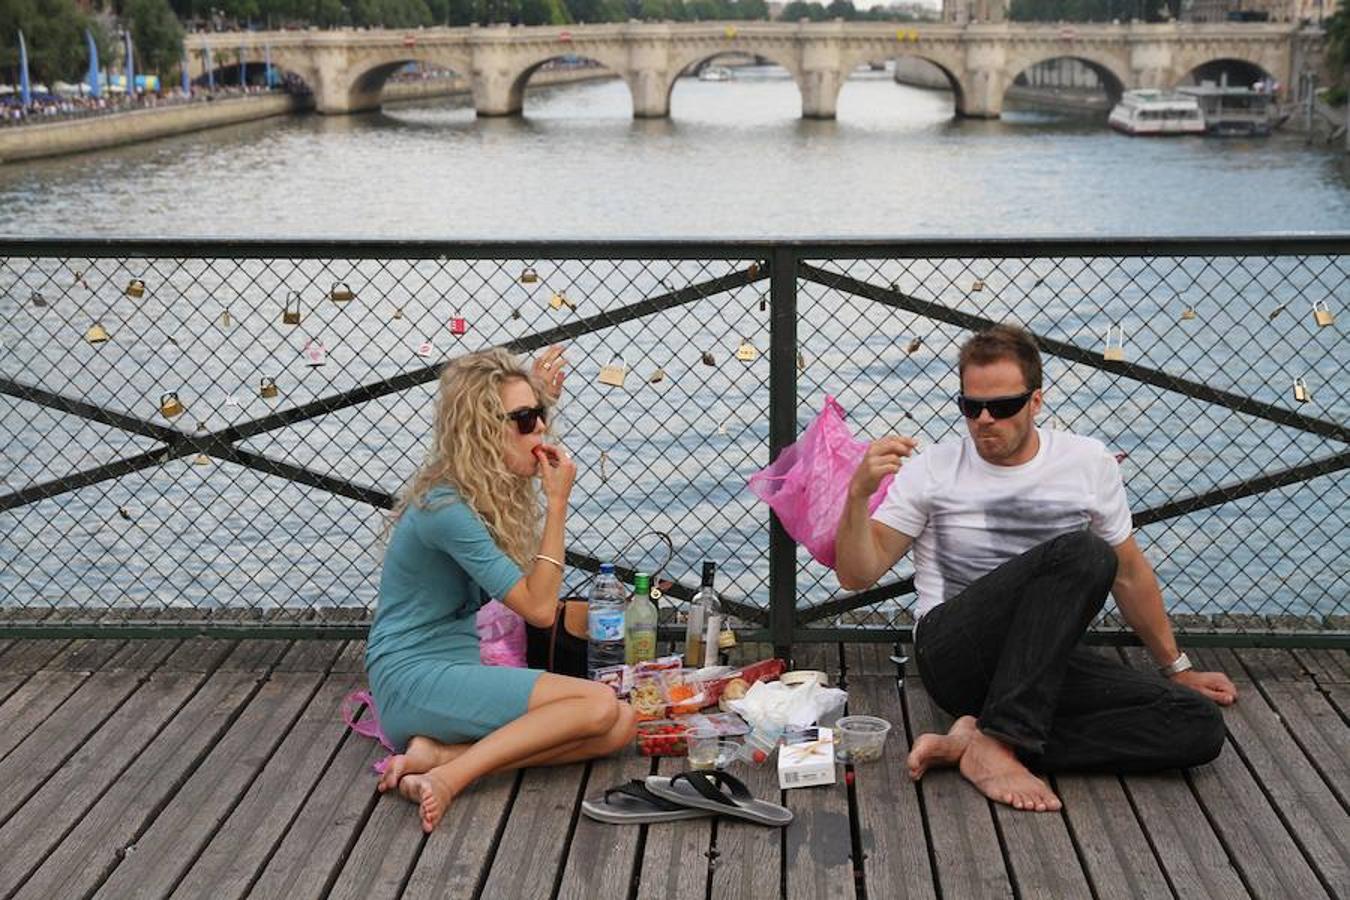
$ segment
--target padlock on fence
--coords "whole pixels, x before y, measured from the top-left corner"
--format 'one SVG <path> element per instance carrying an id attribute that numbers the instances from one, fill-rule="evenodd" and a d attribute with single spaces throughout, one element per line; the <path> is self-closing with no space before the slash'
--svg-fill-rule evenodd
<path id="1" fill-rule="evenodd" d="M 160 400 L 160 412 L 167 418 L 172 419 L 180 415 L 185 411 L 185 407 L 181 402 L 175 392 L 169 392 L 161 395 Z"/>
<path id="2" fill-rule="evenodd" d="M 300 324 L 302 316 L 301 311 L 301 296 L 299 291 L 290 291 L 285 302 L 283 310 L 282 323 L 288 325 L 296 325 Z"/>
<path id="3" fill-rule="evenodd" d="M 146 289 L 144 280 L 138 278 L 134 278 L 130 280 L 125 289 L 126 296 L 134 298 L 142 298 Z"/>
<path id="4" fill-rule="evenodd" d="M 333 285 L 330 291 L 330 299 L 334 302 L 346 302 L 354 300 L 355 294 L 346 282 L 338 282 Z"/>

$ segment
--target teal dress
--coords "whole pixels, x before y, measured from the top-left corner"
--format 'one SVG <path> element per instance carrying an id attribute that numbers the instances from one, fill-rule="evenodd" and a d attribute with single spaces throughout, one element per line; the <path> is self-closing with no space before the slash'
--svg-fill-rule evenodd
<path id="1" fill-rule="evenodd" d="M 481 665 L 475 614 L 488 597 L 502 598 L 523 576 L 518 566 L 497 547 L 480 517 L 450 488 L 436 488 L 426 494 L 426 506 L 409 505 L 393 529 L 385 555 L 376 614 L 368 636 L 365 663 L 381 726 L 397 750 L 403 751 L 412 737 L 420 734 L 444 743 L 463 743 L 480 738 L 524 714 L 539 671 Z"/>

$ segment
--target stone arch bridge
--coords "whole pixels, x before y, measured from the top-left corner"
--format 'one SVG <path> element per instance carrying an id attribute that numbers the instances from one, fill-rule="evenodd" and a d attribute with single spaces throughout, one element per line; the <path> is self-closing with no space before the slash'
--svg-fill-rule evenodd
<path id="1" fill-rule="evenodd" d="M 340 114 L 379 108 L 384 80 L 408 62 L 423 62 L 469 77 L 476 113 L 485 116 L 514 115 L 522 111 L 524 88 L 531 74 L 546 62 L 566 56 L 586 57 L 608 68 L 629 85 L 635 117 L 668 117 L 674 81 L 689 67 L 728 52 L 752 54 L 782 65 L 800 88 L 804 118 L 834 118 L 841 84 L 859 63 L 910 55 L 938 65 L 953 86 L 958 116 L 995 117 L 1001 115 L 1004 93 L 1020 72 L 1042 61 L 1073 57 L 1095 69 L 1111 93 L 1133 88 L 1175 86 L 1199 65 L 1219 60 L 1248 62 L 1291 87 L 1305 70 L 1322 68 L 1322 32 L 1278 23 L 1056 24 L 998 22 L 969 24 L 845 22 L 819 23 L 748 22 L 607 24 L 572 26 L 434 28 L 411 30 L 358 30 L 201 33 L 185 40 L 194 77 L 204 75 L 204 49 L 210 47 L 216 62 L 262 64 L 265 51 L 274 66 L 297 75 L 310 86 L 319 113 Z"/>

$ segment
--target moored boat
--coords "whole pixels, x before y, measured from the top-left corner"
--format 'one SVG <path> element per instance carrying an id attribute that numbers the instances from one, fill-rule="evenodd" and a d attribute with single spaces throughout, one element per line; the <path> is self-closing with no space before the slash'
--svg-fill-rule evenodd
<path id="1" fill-rule="evenodd" d="M 1108 121 L 1112 128 L 1131 135 L 1157 135 L 1200 134 L 1205 131 L 1205 121 L 1198 102 L 1194 97 L 1179 93 L 1153 89 L 1127 90 L 1111 111 Z"/>

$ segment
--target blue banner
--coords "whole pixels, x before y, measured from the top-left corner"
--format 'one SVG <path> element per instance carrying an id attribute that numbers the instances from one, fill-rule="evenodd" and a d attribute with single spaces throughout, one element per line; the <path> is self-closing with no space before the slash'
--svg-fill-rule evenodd
<path id="1" fill-rule="evenodd" d="M 215 84 L 214 75 L 214 67 L 211 50 L 208 45 L 205 49 L 205 67 L 207 71 L 208 87 L 209 91 L 214 91 Z"/>
<path id="2" fill-rule="evenodd" d="M 20 99 L 23 106 L 28 107 L 32 102 L 32 95 L 28 59 L 25 40 L 22 31 L 18 32 L 20 56 Z"/>
<path id="3" fill-rule="evenodd" d="M 134 68 L 132 38 L 130 32 L 126 31 L 124 34 L 124 41 L 126 61 L 126 80 L 128 96 L 134 96 Z"/>
<path id="4" fill-rule="evenodd" d="M 186 50 L 181 61 L 181 86 L 182 92 L 186 95 L 191 95 L 191 88 L 189 70 L 189 62 Z"/>
<path id="5" fill-rule="evenodd" d="M 246 65 L 244 60 L 245 52 L 244 47 L 241 45 L 239 49 L 239 67 L 240 71 L 239 76 L 239 83 L 241 87 L 245 87 L 247 83 L 246 76 Z"/>
<path id="6" fill-rule="evenodd" d="M 272 66 L 270 58 L 270 44 L 264 44 L 265 79 L 267 87 L 270 88 L 274 86 L 274 78 Z"/>
<path id="7" fill-rule="evenodd" d="M 89 65 L 87 80 L 91 97 L 98 100 L 101 96 L 101 81 L 99 71 L 97 47 L 90 29 L 86 28 L 85 32 L 86 42 L 89 53 Z"/>

